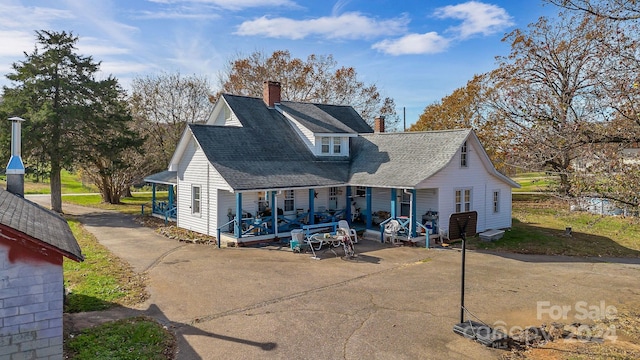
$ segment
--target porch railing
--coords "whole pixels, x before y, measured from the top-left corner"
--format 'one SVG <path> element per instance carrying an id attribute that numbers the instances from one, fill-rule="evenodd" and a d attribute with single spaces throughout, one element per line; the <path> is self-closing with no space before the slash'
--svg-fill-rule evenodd
<path id="1" fill-rule="evenodd" d="M 412 236 L 410 227 L 411 219 L 402 217 L 395 217 L 397 218 L 390 217 L 380 223 L 380 230 L 381 242 L 384 243 L 384 235 L 385 225 L 390 221 L 395 219 L 399 222 L 400 228 L 397 233 L 405 234 L 409 238 L 413 237 Z M 416 229 L 421 228 L 423 229 L 426 235 L 426 248 L 429 248 L 429 231 L 427 227 L 422 224 L 418 221 L 415 221 Z"/>
<path id="2" fill-rule="evenodd" d="M 235 228 L 236 224 L 236 219 L 234 218 L 216 229 L 217 233 L 217 237 L 216 239 L 218 248 L 221 248 L 221 229 L 225 227 L 226 226 L 228 226 L 233 223 L 233 227 Z"/>

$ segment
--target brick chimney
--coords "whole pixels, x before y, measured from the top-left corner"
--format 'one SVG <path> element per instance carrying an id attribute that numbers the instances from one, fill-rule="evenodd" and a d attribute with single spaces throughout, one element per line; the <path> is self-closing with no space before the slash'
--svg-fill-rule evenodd
<path id="1" fill-rule="evenodd" d="M 385 124 L 384 119 L 385 121 L 385 116 L 379 115 L 381 116 L 377 116 L 374 120 L 374 132 L 377 133 L 384 133 L 385 131 Z"/>
<path id="2" fill-rule="evenodd" d="M 24 179 L 25 169 L 21 157 L 21 123 L 26 120 L 19 117 L 13 117 L 8 119 L 12 122 L 11 152 L 11 156 L 6 169 L 7 181 L 7 191 L 19 196 L 24 197 Z"/>
<path id="3" fill-rule="evenodd" d="M 265 81 L 263 84 L 263 99 L 265 103 L 268 107 L 273 108 L 275 103 L 280 103 L 281 99 L 281 86 L 280 82 L 270 81 Z"/>

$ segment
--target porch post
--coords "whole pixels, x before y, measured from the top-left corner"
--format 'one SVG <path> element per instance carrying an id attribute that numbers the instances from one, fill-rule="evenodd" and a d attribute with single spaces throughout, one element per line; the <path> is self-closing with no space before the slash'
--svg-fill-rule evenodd
<path id="1" fill-rule="evenodd" d="M 277 212 L 276 195 L 276 191 L 273 191 L 269 194 L 271 195 L 270 204 L 273 221 L 272 219 L 273 232 L 277 237 L 278 231 L 278 216 Z"/>
<path id="2" fill-rule="evenodd" d="M 152 183 L 152 215 L 155 211 L 156 205 L 156 183 Z"/>
<path id="3" fill-rule="evenodd" d="M 314 202 L 315 196 L 315 190 L 313 189 L 309 189 L 309 219 L 308 221 L 309 225 L 313 225 L 315 220 Z"/>
<path id="4" fill-rule="evenodd" d="M 241 232 L 242 226 L 241 228 L 242 216 L 242 194 L 238 192 L 236 192 L 236 217 L 235 232 L 236 238 L 240 239 L 242 235 Z"/>
<path id="5" fill-rule="evenodd" d="M 369 229 L 372 227 L 372 188 L 370 187 L 366 187 L 366 195 L 365 199 L 366 203 L 366 228 Z"/>
<path id="6" fill-rule="evenodd" d="M 416 232 L 417 228 L 416 224 L 417 218 L 416 219 L 417 213 L 417 193 L 416 189 L 411 189 L 411 194 L 410 215 L 411 219 L 410 230 L 412 238 L 417 236 Z"/>
<path id="7" fill-rule="evenodd" d="M 345 191 L 346 195 L 346 206 L 345 213 L 346 219 L 351 226 L 352 223 L 352 215 L 351 208 L 352 208 L 351 204 L 353 200 L 351 198 L 351 186 L 347 186 Z"/>
<path id="8" fill-rule="evenodd" d="M 391 196 L 390 207 L 391 205 L 390 214 L 391 218 L 395 219 L 396 217 L 396 213 L 397 193 L 397 189 L 393 188 L 391 190 Z"/>
<path id="9" fill-rule="evenodd" d="M 168 188 L 168 205 L 170 209 L 174 204 L 174 192 L 173 185 L 169 185 Z"/>

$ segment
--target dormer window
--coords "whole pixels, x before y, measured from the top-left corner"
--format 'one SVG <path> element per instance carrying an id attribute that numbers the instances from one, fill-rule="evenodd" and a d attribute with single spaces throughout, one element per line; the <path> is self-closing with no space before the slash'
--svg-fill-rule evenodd
<path id="1" fill-rule="evenodd" d="M 340 154 L 341 152 L 341 138 L 339 137 L 337 137 L 332 140 L 334 140 L 333 147 L 333 153 L 336 154 Z"/>
<path id="2" fill-rule="evenodd" d="M 324 154 L 330 154 L 331 142 L 331 138 L 329 137 L 322 137 L 321 140 L 321 153 Z"/>
<path id="3" fill-rule="evenodd" d="M 336 137 L 326 136 L 321 138 L 321 145 L 320 150 L 322 155 L 342 155 L 342 137 Z"/>

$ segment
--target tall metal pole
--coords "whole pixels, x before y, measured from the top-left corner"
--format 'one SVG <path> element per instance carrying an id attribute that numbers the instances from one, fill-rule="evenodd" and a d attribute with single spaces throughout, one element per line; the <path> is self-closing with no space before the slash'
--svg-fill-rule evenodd
<path id="1" fill-rule="evenodd" d="M 466 242 L 464 234 L 462 237 L 462 256 L 461 283 L 461 293 L 460 316 L 460 323 L 464 323 L 464 307 L 465 279 L 465 262 L 466 246 Z"/>

